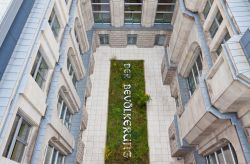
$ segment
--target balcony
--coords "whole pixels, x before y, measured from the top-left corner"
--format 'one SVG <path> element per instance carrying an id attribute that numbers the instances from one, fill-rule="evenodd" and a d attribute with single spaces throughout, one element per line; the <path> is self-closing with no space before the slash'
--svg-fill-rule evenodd
<path id="1" fill-rule="evenodd" d="M 167 49 L 165 49 L 165 55 L 164 55 L 161 67 L 162 78 L 163 84 L 168 85 L 170 84 L 176 72 L 176 68 L 177 68 L 175 64 L 170 61 L 168 57 Z"/>
<path id="2" fill-rule="evenodd" d="M 86 109 L 83 109 L 82 117 L 81 122 L 81 129 L 79 130 L 83 131 L 87 128 L 88 118 L 88 113 Z"/>
<path id="3" fill-rule="evenodd" d="M 239 42 L 245 37 L 234 36 L 223 46 L 223 50 L 222 52 L 208 74 L 207 80 L 206 80 L 211 101 L 211 102 L 219 111 L 223 113 L 230 112 L 237 112 L 246 110 L 245 108 L 250 107 L 250 67 L 249 63 L 247 59 L 247 53 L 244 53 L 244 47 Z M 248 37 L 248 44 L 250 41 Z"/>
<path id="4" fill-rule="evenodd" d="M 170 126 L 168 131 L 169 135 L 170 148 L 171 152 L 171 156 L 174 157 L 184 157 L 190 150 L 191 152 L 191 147 L 187 145 L 185 147 L 183 143 L 184 142 L 181 142 L 179 134 L 178 123 L 177 117 L 175 114 L 174 120 Z"/>
<path id="5" fill-rule="evenodd" d="M 180 137 L 185 140 L 188 144 L 195 145 L 199 144 L 202 139 L 203 139 L 209 134 L 213 131 L 216 126 L 213 126 L 217 119 L 213 114 L 206 112 L 205 106 L 204 102 L 205 102 L 202 92 L 201 93 L 202 89 L 199 85 L 198 87 L 193 94 L 186 105 L 185 106 L 185 110 L 182 114 L 179 120 L 180 132 Z"/>

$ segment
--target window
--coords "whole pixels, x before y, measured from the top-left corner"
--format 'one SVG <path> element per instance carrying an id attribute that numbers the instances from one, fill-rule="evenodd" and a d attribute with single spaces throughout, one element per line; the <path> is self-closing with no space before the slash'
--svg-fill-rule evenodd
<path id="1" fill-rule="evenodd" d="M 40 51 L 38 51 L 35 61 L 33 65 L 33 67 L 31 71 L 31 74 L 32 76 L 40 87 L 42 90 L 44 86 L 44 84 L 45 84 L 48 71 L 48 66 L 45 61 L 41 55 Z"/>
<path id="2" fill-rule="evenodd" d="M 154 42 L 155 45 L 164 46 L 166 35 L 156 35 L 155 38 L 155 44 Z"/>
<path id="3" fill-rule="evenodd" d="M 50 16 L 48 21 L 50 26 L 51 26 L 52 31 L 55 37 L 57 38 L 59 34 L 61 26 L 60 28 L 60 24 L 56 15 L 54 8 L 53 9 Z"/>
<path id="4" fill-rule="evenodd" d="M 172 18 L 174 9 L 175 7 L 175 0 L 158 0 L 158 2 L 156 14 L 155 19 L 155 23 L 171 23 Z"/>
<path id="5" fill-rule="evenodd" d="M 65 156 L 59 151 L 52 146 L 50 145 L 48 145 L 47 148 L 45 160 L 44 164 L 64 164 L 64 162 Z"/>
<path id="6" fill-rule="evenodd" d="M 100 42 L 101 45 L 108 45 L 109 43 L 109 35 L 107 34 L 99 34 Z"/>
<path id="7" fill-rule="evenodd" d="M 79 52 L 82 53 L 82 52 L 79 40 L 78 34 L 76 30 L 76 28 L 75 26 L 74 32 L 77 43 L 78 44 Z"/>
<path id="8" fill-rule="evenodd" d="M 220 54 L 222 50 L 222 44 L 223 44 L 230 39 L 231 36 L 230 35 L 228 31 L 227 31 L 222 41 L 219 45 L 219 46 L 216 51 L 217 55 L 221 55 Z"/>
<path id="9" fill-rule="evenodd" d="M 140 0 L 125 0 L 125 4 L 124 5 L 125 7 L 124 12 L 125 10 L 124 17 L 124 23 L 127 24 L 140 24 L 141 22 L 142 6 L 142 1 Z"/>
<path id="10" fill-rule="evenodd" d="M 62 121 L 65 126 L 69 129 L 71 128 L 72 114 L 69 109 L 65 101 L 61 96 L 62 95 L 59 95 L 57 107 L 59 112 L 59 117 Z"/>
<path id="11" fill-rule="evenodd" d="M 137 41 L 137 34 L 128 34 L 127 37 L 127 44 L 130 45 L 136 45 Z"/>
<path id="12" fill-rule="evenodd" d="M 229 142 L 226 146 L 222 147 L 213 153 L 209 155 L 205 156 L 207 164 L 237 164 L 237 159 L 236 154 L 231 144 Z"/>
<path id="13" fill-rule="evenodd" d="M 188 85 L 190 96 L 193 94 L 196 88 L 199 83 L 199 76 L 201 75 L 202 67 L 202 55 L 200 49 L 198 49 L 199 51 L 198 55 L 194 64 L 187 78 Z"/>
<path id="14" fill-rule="evenodd" d="M 73 68 L 73 65 L 72 65 L 70 60 L 68 56 L 67 63 L 67 68 L 72 81 L 75 88 L 77 87 L 77 80 L 76 75 Z"/>
<path id="15" fill-rule="evenodd" d="M 92 0 L 92 6 L 94 18 L 95 23 L 111 23 L 110 9 L 110 5 L 109 0 Z"/>
<path id="16" fill-rule="evenodd" d="M 218 29 L 220 25 L 223 20 L 222 16 L 221 15 L 219 9 L 214 20 L 209 30 L 211 37 L 213 38 L 218 30 Z"/>
<path id="17" fill-rule="evenodd" d="M 4 156 L 8 158 L 17 162 L 21 162 L 24 154 L 25 149 L 28 144 L 27 140 L 28 140 L 29 135 L 31 127 L 31 125 L 27 122 L 24 119 L 24 118 L 19 115 L 17 115 L 14 121 L 13 126 L 10 133 L 5 149 L 3 155 Z"/>
<path id="18" fill-rule="evenodd" d="M 210 10 L 213 3 L 213 0 L 207 0 L 207 2 L 203 11 L 204 16 L 206 19 L 208 15 Z"/>

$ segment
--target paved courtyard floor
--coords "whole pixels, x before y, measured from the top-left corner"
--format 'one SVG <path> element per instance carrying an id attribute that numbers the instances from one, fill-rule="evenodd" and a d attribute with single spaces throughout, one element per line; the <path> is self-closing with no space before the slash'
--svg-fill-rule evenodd
<path id="1" fill-rule="evenodd" d="M 171 98 L 169 86 L 163 86 L 161 76 L 161 64 L 164 53 L 164 49 L 162 47 L 148 48 L 137 48 L 134 46 L 129 46 L 126 48 L 111 48 L 102 46 L 94 53 L 95 63 L 94 72 L 91 76 L 92 86 L 91 96 L 87 100 L 87 105 L 86 105 L 89 116 L 87 129 L 83 134 L 83 140 L 85 144 L 84 160 L 84 164 L 104 164 L 104 156 L 106 137 L 106 132 L 108 108 L 108 93 L 109 87 L 110 65 L 110 59 L 125 60 L 144 60 L 145 77 L 146 87 L 146 93 L 149 94 L 152 100 L 147 105 L 148 138 L 150 153 L 150 164 L 172 164 L 174 160 L 171 158 L 170 151 L 168 133 L 168 128 L 172 122 L 175 111 L 175 103 L 173 98 Z"/>

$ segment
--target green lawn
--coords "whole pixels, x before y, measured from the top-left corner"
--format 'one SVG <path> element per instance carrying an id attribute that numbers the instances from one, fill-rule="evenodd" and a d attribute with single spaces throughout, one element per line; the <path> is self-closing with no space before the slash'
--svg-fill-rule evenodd
<path id="1" fill-rule="evenodd" d="M 145 94 L 144 66 L 144 62 L 141 60 L 134 61 L 118 60 L 111 60 L 111 74 L 110 79 L 108 115 L 107 137 L 106 141 L 105 158 L 105 163 L 110 164 L 145 164 L 149 163 L 149 152 L 147 134 L 147 122 L 146 103 L 149 99 L 149 96 Z M 131 140 L 132 145 L 131 152 L 132 156 L 126 159 L 123 155 L 124 151 L 123 138 L 124 134 L 123 130 L 124 116 L 123 118 L 124 107 L 123 109 L 124 101 L 124 85 L 128 84 L 132 85 L 131 86 L 131 97 L 133 106 L 131 112 Z M 131 79 L 124 78 L 124 64 L 128 64 L 128 62 L 131 66 Z"/>

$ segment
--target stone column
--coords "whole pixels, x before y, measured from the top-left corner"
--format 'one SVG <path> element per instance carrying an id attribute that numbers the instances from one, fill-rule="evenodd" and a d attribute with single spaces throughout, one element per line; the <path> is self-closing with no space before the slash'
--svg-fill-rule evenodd
<path id="1" fill-rule="evenodd" d="M 143 0 L 142 15 L 142 26 L 147 27 L 151 27 L 155 24 L 154 23 L 157 7 L 157 5 L 158 1 L 156 0 Z"/>
<path id="2" fill-rule="evenodd" d="M 124 0 L 110 0 L 110 6 L 111 18 L 111 22 L 112 26 L 116 27 L 120 27 L 124 25 Z"/>

